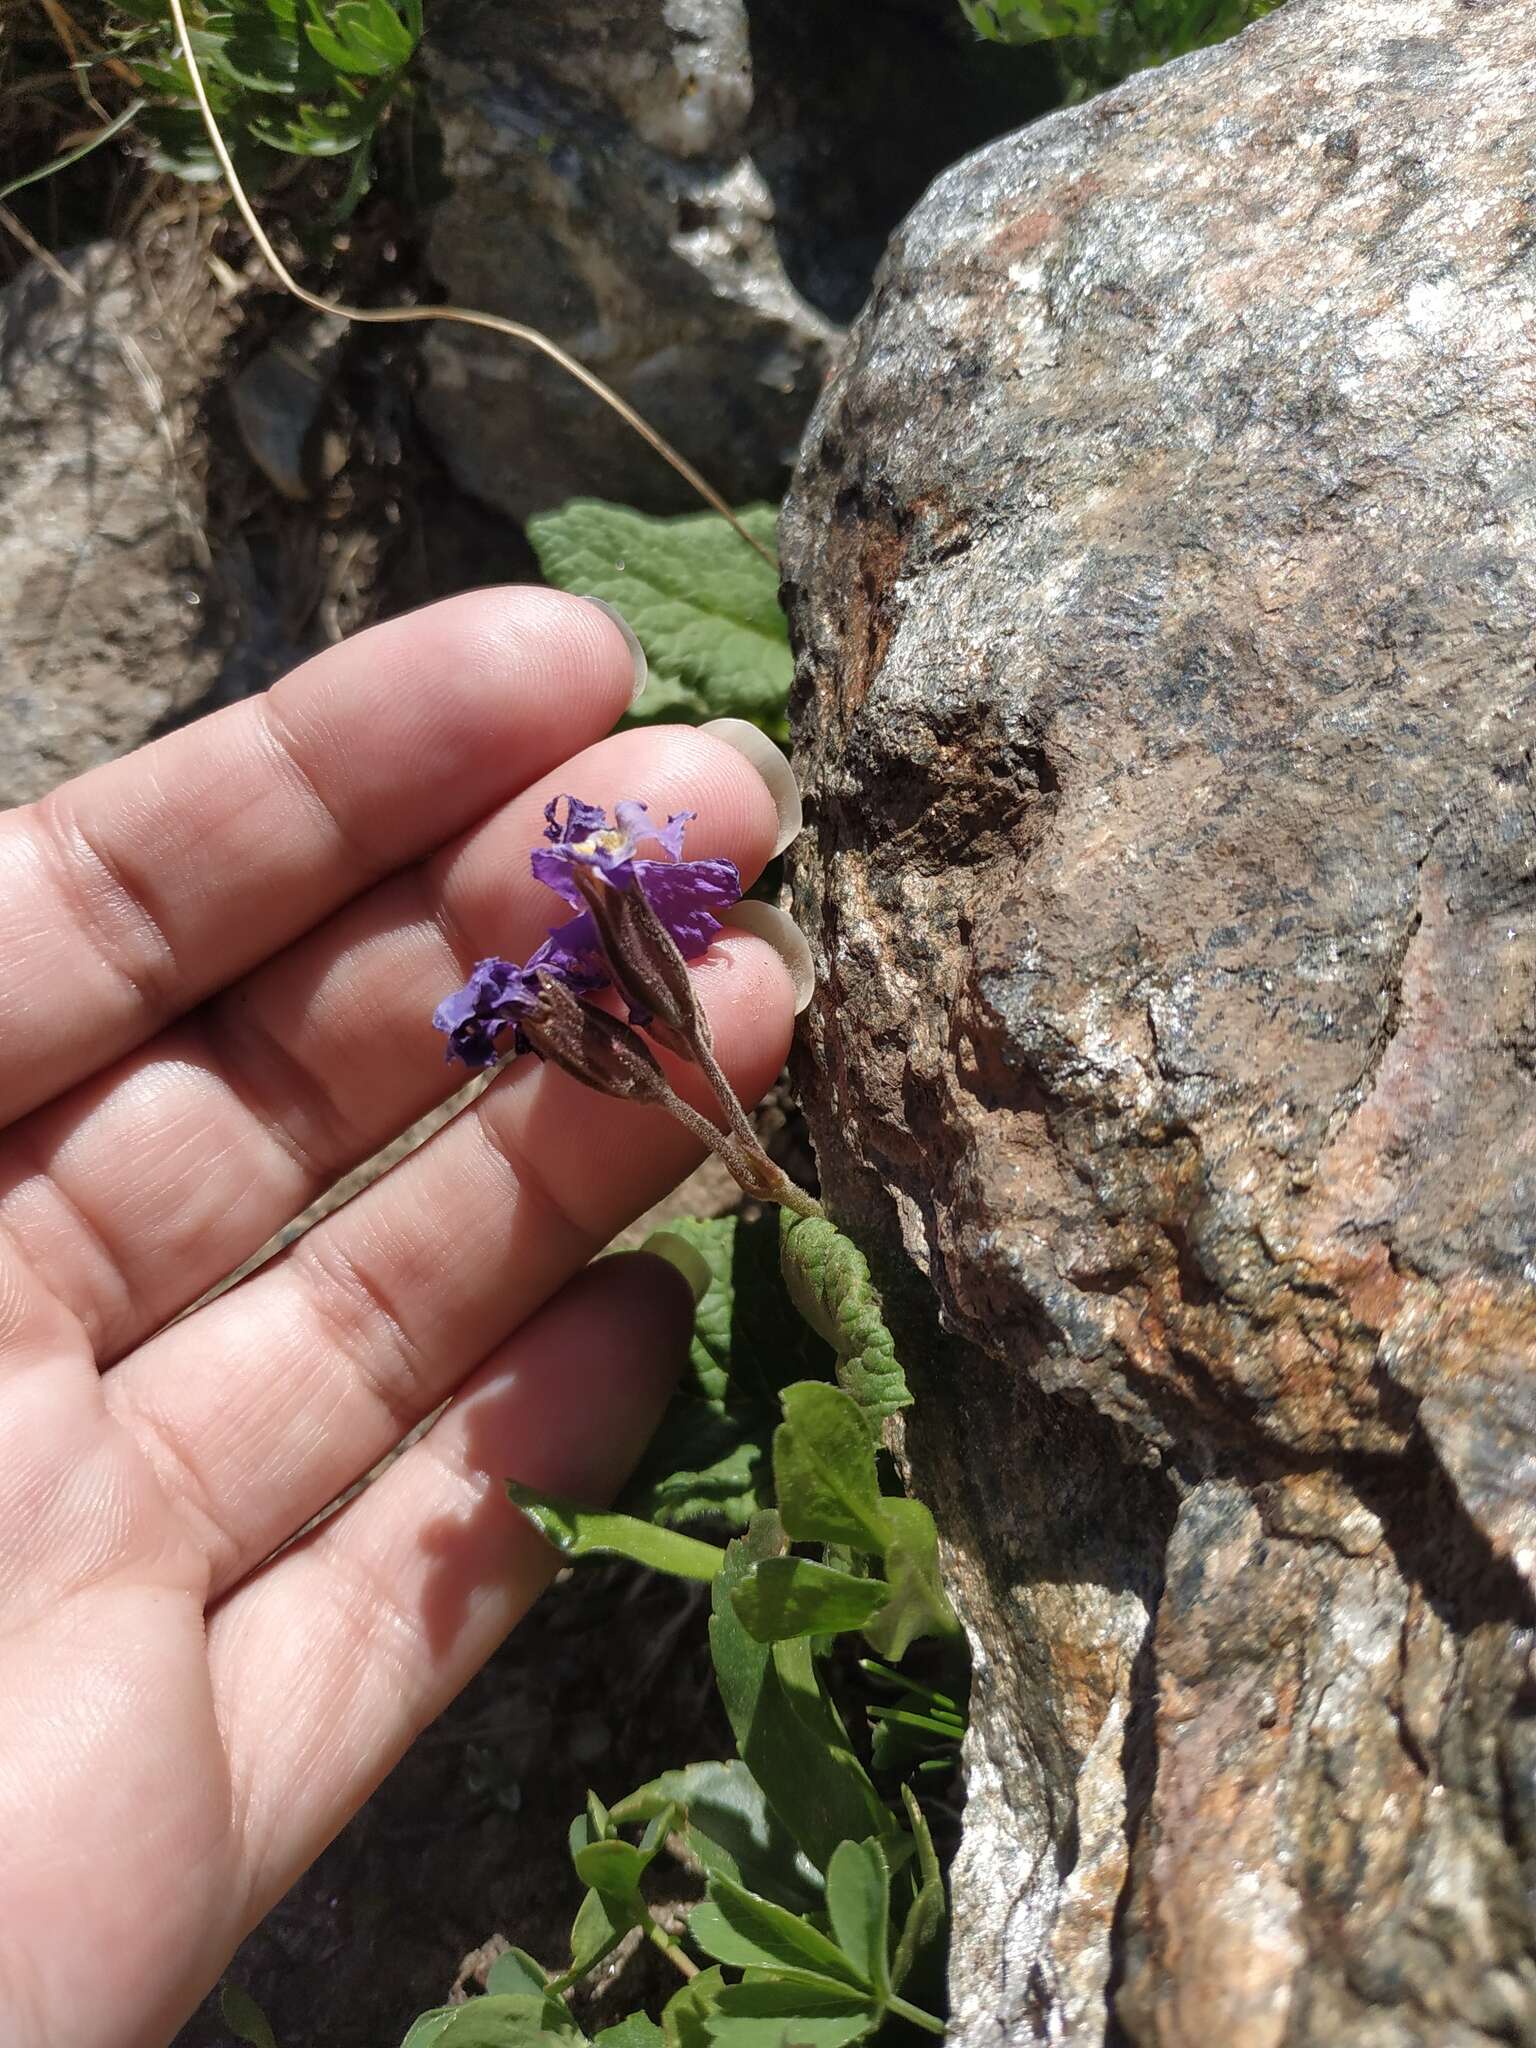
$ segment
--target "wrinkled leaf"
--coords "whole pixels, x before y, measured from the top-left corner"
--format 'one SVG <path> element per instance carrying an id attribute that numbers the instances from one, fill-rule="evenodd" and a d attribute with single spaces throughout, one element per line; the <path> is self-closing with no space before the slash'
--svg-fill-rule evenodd
<path id="1" fill-rule="evenodd" d="M 604 500 L 578 499 L 529 520 L 527 530 L 546 578 L 560 588 L 605 599 L 619 609 L 644 645 L 652 676 L 634 716 L 642 720 L 698 721 L 729 714 L 753 720 L 776 738 L 787 738 L 786 705 L 793 666 L 775 570 L 712 511 L 659 519 Z M 749 531 L 772 552 L 777 518 L 773 507 L 756 505 L 739 514 Z"/>
<path id="2" fill-rule="evenodd" d="M 791 1968 L 809 1971 L 863 1991 L 870 1989 L 870 1981 L 832 1939 L 818 1931 L 808 1920 L 756 1896 L 722 1877 L 710 1880 L 707 1899 L 690 1914 L 689 1933 L 698 1946 L 717 1961 L 736 1967 Z"/>
<path id="3" fill-rule="evenodd" d="M 911 1499 L 887 1498 L 881 1501 L 887 1536 L 883 1562 L 890 1595 L 887 1604 L 863 1627 L 867 1639 L 880 1654 L 898 1661 L 917 1637 L 948 1636 L 958 1632 L 959 1625 L 943 1587 L 939 1562 L 937 1530 L 930 1510 L 922 1503 Z"/>
<path id="4" fill-rule="evenodd" d="M 890 1598 L 887 1587 L 878 1581 L 858 1577 L 797 1556 L 763 1560 L 733 1589 L 732 1598 L 736 1613 L 749 1633 L 759 1642 L 769 1643 L 798 1636 L 834 1634 L 866 1627 Z"/>
<path id="5" fill-rule="evenodd" d="M 707 1876 L 723 1875 L 795 1911 L 815 1907 L 821 1892 L 821 1879 L 784 1828 L 745 1763 L 738 1760 L 699 1763 L 664 1774 L 619 1802 L 612 1811 L 620 1825 L 646 1821 L 671 1806 L 678 1810 L 677 1833 Z"/>
<path id="6" fill-rule="evenodd" d="M 831 1378 L 834 1361 L 830 1349 L 810 1330 L 789 1302 L 780 1273 L 777 1222 L 770 1214 L 759 1218 L 684 1219 L 667 1225 L 667 1234 L 682 1236 L 701 1256 L 711 1272 L 711 1285 L 697 1307 L 689 1367 L 640 1466 L 616 1505 L 622 1512 L 677 1528 L 705 1518 L 742 1529 L 753 1513 L 772 1504 L 771 1438 L 779 1419 L 778 1391 L 789 1380 Z"/>
<path id="7" fill-rule="evenodd" d="M 784 1421 L 774 1437 L 774 1467 L 780 1519 L 792 1541 L 843 1544 L 857 1551 L 880 1555 L 887 1537 L 872 1440 L 856 1401 L 839 1387 L 807 1381 L 782 1390 Z"/>
<path id="8" fill-rule="evenodd" d="M 595 1555 L 620 1556 L 657 1570 L 704 1582 L 714 1578 L 725 1561 L 720 1548 L 672 1530 L 661 1529 L 622 1513 L 590 1510 L 552 1498 L 513 1480 L 506 1481 L 508 1495 L 561 1554 L 574 1559 Z"/>
<path id="9" fill-rule="evenodd" d="M 783 1538 L 776 1515 L 756 1516 L 746 1535 L 730 1545 L 726 1565 L 713 1585 L 710 1641 L 718 1687 L 742 1757 L 774 1811 L 815 1867 L 822 1870 L 839 1841 L 882 1832 L 892 1819 L 850 1747 L 835 1711 L 818 1685 L 805 1642 L 764 1646 L 750 1637 L 733 1609 L 730 1593 L 756 1562 L 782 1552 Z"/>
<path id="10" fill-rule="evenodd" d="M 912 1398 L 863 1253 L 826 1218 L 795 1216 L 785 1209 L 781 1212 L 781 1264 L 791 1298 L 813 1329 L 832 1346 L 837 1356 L 836 1377 L 877 1428 L 879 1420 L 910 1405 Z"/>

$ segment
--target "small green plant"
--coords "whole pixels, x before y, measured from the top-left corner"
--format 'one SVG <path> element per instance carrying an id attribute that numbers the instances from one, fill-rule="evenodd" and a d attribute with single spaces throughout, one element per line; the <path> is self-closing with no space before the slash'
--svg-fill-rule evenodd
<path id="1" fill-rule="evenodd" d="M 546 578 L 558 587 L 607 600 L 620 609 L 646 648 L 652 679 L 636 715 L 642 720 L 695 722 L 726 714 L 749 719 L 778 740 L 788 740 L 787 699 L 793 664 L 772 561 L 776 516 L 773 506 L 759 505 L 739 510 L 739 522 L 767 553 L 759 556 L 743 546 L 737 534 L 709 513 L 654 518 L 620 504 L 579 498 L 529 521 L 528 532 Z"/>
<path id="2" fill-rule="evenodd" d="M 571 1930 L 570 1953 L 547 1968 L 516 1948 L 492 1968 L 486 1996 L 421 2015 L 404 2048 L 521 2048 L 536 2041 L 585 2042 L 564 1997 L 635 1931 L 667 1957 L 683 1980 L 657 2020 L 639 2012 L 593 2037 L 602 2048 L 839 2048 L 893 2025 L 939 2035 L 946 1892 L 929 1824 L 912 1779 L 952 1771 L 964 1720 L 955 1696 L 895 1668 L 916 1642 L 929 1637 L 963 1663 L 956 1622 L 938 1578 L 937 1534 L 927 1508 L 882 1484 L 881 1421 L 911 1401 L 863 1255 L 824 1218 L 782 1213 L 776 1232 L 783 1285 L 765 1286 L 770 1219 L 674 1224 L 709 1261 L 712 1283 L 698 1306 L 690 1379 L 619 1511 L 593 1513 L 510 1483 L 510 1497 L 567 1559 L 618 1556 L 711 1584 L 710 1644 L 716 1683 L 738 1746 L 736 1759 L 682 1765 L 606 1807 L 593 1793 L 570 1831 L 570 1860 L 585 1890 Z M 693 1871 L 706 1887 L 681 1936 L 664 1928 L 647 1900 L 646 1877 L 667 1856 Z M 879 1653 L 856 1664 L 882 1698 L 865 1704 L 866 1741 L 855 1733 L 838 1699 L 839 1647 L 850 1636 Z M 683 1519 L 740 1531 L 723 1545 L 670 1526 Z M 776 1383 L 776 1356 L 820 1376 Z M 713 1465 L 699 1457 L 704 1415 Z"/>
<path id="3" fill-rule="evenodd" d="M 768 1155 L 719 1065 L 687 961 L 708 946 L 741 886 L 731 862 L 685 858 L 686 811 L 659 821 L 637 800 L 607 810 L 568 794 L 551 802 L 530 869 L 577 916 L 554 926 L 525 963 L 490 957 L 434 1013 L 451 1055 L 480 1070 L 528 1048 L 600 1092 L 666 1110 L 724 1159 L 742 1187 L 779 1217 L 673 1226 L 706 1273 L 687 1376 L 640 1471 L 615 1509 L 594 1510 L 509 1480 L 510 1499 L 565 1558 L 621 1557 L 710 1586 L 709 1644 L 717 1690 L 738 1749 L 733 1760 L 688 1762 L 606 1807 L 593 1793 L 570 1833 L 570 1859 L 585 1890 L 565 1956 L 546 1967 L 519 1949 L 496 1965 L 485 1997 L 421 2016 L 407 2048 L 512 2048 L 535 2039 L 584 2040 L 564 1997 L 631 1935 L 659 1948 L 684 1980 L 657 2019 L 640 2012 L 597 2038 L 678 2048 L 839 2048 L 893 2025 L 941 2035 L 944 1883 L 915 1781 L 952 1764 L 960 1729 L 961 1635 L 940 1579 L 938 1536 L 930 1510 L 901 1491 L 884 1431 L 913 1398 L 864 1255 Z M 684 1863 L 706 1887 L 680 1934 L 653 1913 L 646 1878 L 664 1855 Z M 724 1128 L 674 1093 L 654 1048 L 691 1063 L 715 1096 Z M 926 1658 L 956 1667 L 946 1690 L 900 1667 L 921 1641 Z M 861 1717 L 848 1695 L 860 1674 L 883 1696 Z M 629 1024 L 588 1000 L 606 988 L 624 1000 Z M 875 1659 L 843 1654 L 849 1638 Z"/>
<path id="4" fill-rule="evenodd" d="M 986 40 L 1015 44 L 1057 42 L 1067 99 L 1079 99 L 1130 74 L 1224 40 L 1281 5 L 1283 0 L 1107 0 L 988 0 L 958 0 L 971 26 Z"/>
<path id="5" fill-rule="evenodd" d="M 353 202 L 365 188 L 374 145 L 384 116 L 410 93 L 408 74 L 423 32 L 421 0 L 241 0 L 204 0 L 192 22 L 192 41 L 215 118 L 246 181 L 269 181 L 281 157 L 352 157 L 348 196 Z M 139 120 L 165 166 L 188 178 L 215 178 L 219 172 L 165 0 L 116 0 L 134 26 L 121 39 L 122 51 L 153 100 Z"/>

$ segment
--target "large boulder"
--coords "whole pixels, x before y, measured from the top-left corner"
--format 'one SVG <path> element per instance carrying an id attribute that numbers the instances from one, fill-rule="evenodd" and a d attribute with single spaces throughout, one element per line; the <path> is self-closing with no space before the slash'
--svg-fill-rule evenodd
<path id="1" fill-rule="evenodd" d="M 877 1250 L 922 1383 L 904 1452 L 939 1518 L 977 1658 L 966 1836 L 956 1869 L 955 2038 L 1174 2048 L 1467 2048 L 1536 2038 L 1536 206 L 1536 15 L 1525 0 L 1299 0 L 1244 35 L 990 147 L 939 179 L 899 234 L 814 419 L 784 524 L 783 559 L 799 662 L 796 726 L 810 818 L 795 885 L 822 969 L 799 1066 L 832 1207 Z"/>
<path id="2" fill-rule="evenodd" d="M 1037 108 L 1051 76 L 1029 53 L 977 49 L 952 0 L 879 0 L 858 9 L 806 7 L 801 0 L 632 0 L 575 10 L 564 0 L 460 0 L 431 21 L 427 52 L 432 110 L 442 126 L 450 194 L 435 213 L 429 257 L 451 301 L 513 317 L 546 333 L 616 388 L 735 502 L 778 496 L 843 324 L 859 307 L 888 231 L 940 166 Z M 696 497 L 627 427 L 552 362 L 499 336 L 440 324 L 430 332 L 423 414 L 459 484 L 518 518 L 580 493 L 656 509 L 696 509 Z"/>

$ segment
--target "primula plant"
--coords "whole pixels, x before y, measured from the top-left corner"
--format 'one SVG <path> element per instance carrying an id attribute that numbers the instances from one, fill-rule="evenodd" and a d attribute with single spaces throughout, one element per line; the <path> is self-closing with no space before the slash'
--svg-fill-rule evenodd
<path id="1" fill-rule="evenodd" d="M 882 1426 L 912 1400 L 862 1254 L 770 1159 L 717 1063 L 687 964 L 707 949 L 741 886 L 730 862 L 684 858 L 688 812 L 657 823 L 639 801 L 604 810 L 568 795 L 552 802 L 532 870 L 571 910 L 524 963 L 487 958 L 434 1015 L 450 1056 L 477 1070 L 530 1050 L 604 1093 L 665 1108 L 727 1161 L 746 1193 L 780 1209 L 775 1273 L 763 1261 L 765 1225 L 738 1216 L 676 1227 L 709 1269 L 688 1372 L 647 1459 L 615 1511 L 592 1511 L 508 1481 L 509 1497 L 568 1559 L 621 1556 L 710 1586 L 709 1649 L 738 1756 L 684 1764 L 608 1806 L 592 1794 L 570 1830 L 570 1859 L 584 1890 L 566 1955 L 544 1962 L 513 1946 L 491 1967 L 485 1995 L 421 2015 L 404 2048 L 510 2048 L 584 2040 L 566 1996 L 631 1936 L 660 1950 L 680 1980 L 657 2018 L 638 2011 L 595 2037 L 609 2048 L 836 2048 L 881 2032 L 942 2034 L 945 1887 L 920 1786 L 951 1777 L 963 1724 L 964 1648 L 939 1576 L 937 1533 L 927 1508 L 893 1489 Z M 654 1913 L 646 1891 L 662 1858 L 681 1866 L 703 1892 L 681 1934 Z M 671 1089 L 657 1046 L 698 1066 L 717 1098 L 723 1127 L 704 1118 Z M 730 1341 L 748 1294 L 752 1341 Z M 901 1669 L 916 1645 L 928 1676 Z"/>

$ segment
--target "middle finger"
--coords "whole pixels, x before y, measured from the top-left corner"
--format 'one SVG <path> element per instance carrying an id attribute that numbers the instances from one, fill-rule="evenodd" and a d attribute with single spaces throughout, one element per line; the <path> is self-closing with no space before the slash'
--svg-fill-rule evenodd
<path id="1" fill-rule="evenodd" d="M 0 1140 L 0 1221 L 85 1328 L 107 1365 L 221 1279 L 315 1197 L 453 1091 L 465 1076 L 445 1063 L 431 1009 L 487 953 L 523 958 L 569 910 L 528 869 L 549 797 L 566 790 L 607 806 L 631 795 L 649 803 L 658 819 L 678 809 L 696 810 L 685 853 L 734 859 L 747 883 L 761 871 L 779 838 L 779 811 L 766 783 L 740 752 L 706 732 L 679 727 L 619 733 L 588 749 L 427 862 L 389 878 L 243 980 L 75 1093 L 26 1117 Z"/>

